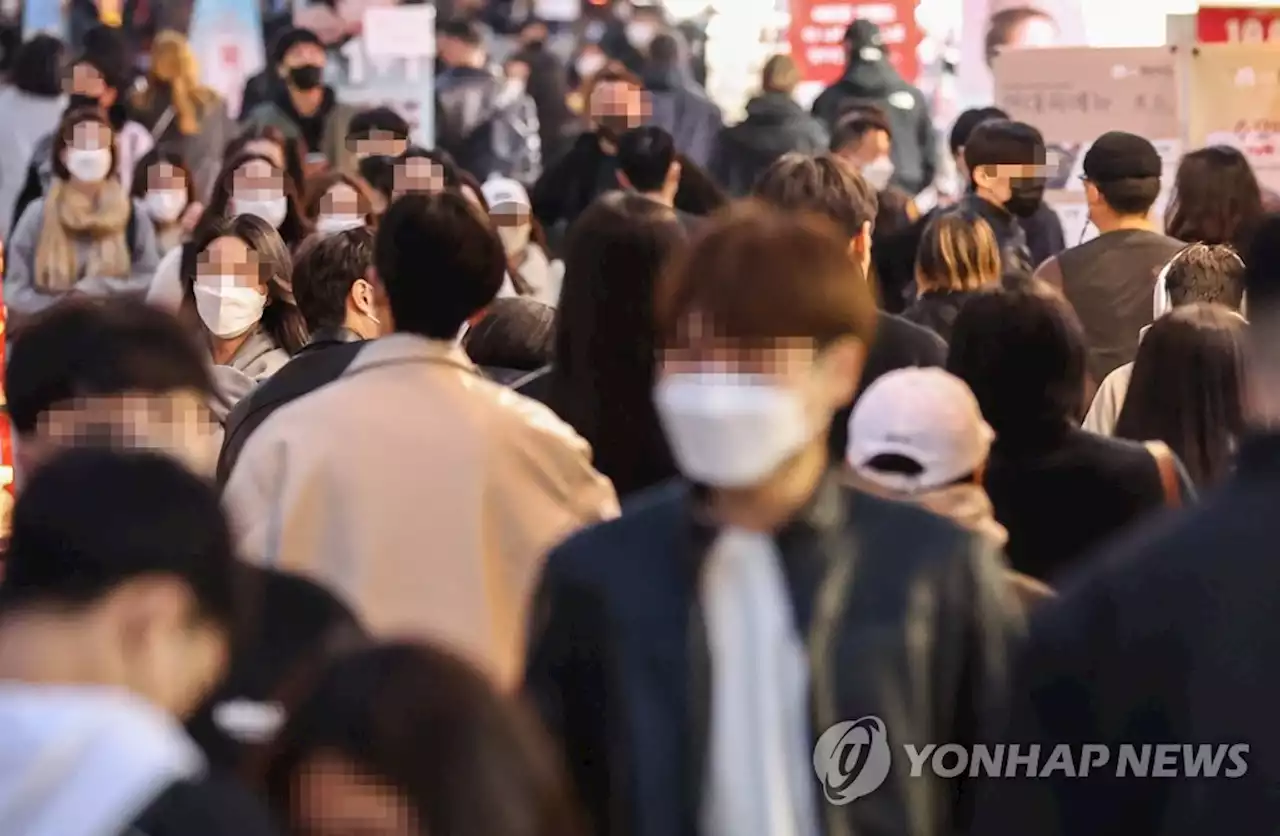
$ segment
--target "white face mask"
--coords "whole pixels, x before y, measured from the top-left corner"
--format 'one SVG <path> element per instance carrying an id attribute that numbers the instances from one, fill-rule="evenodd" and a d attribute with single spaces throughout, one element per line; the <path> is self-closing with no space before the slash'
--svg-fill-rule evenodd
<path id="1" fill-rule="evenodd" d="M 658 33 L 658 26 L 648 21 L 634 21 L 626 25 L 626 37 L 630 44 L 638 49 L 647 49 Z"/>
<path id="2" fill-rule="evenodd" d="M 507 79 L 502 83 L 495 101 L 499 107 L 507 107 L 519 101 L 526 94 L 526 82 L 517 78 Z"/>
<path id="3" fill-rule="evenodd" d="M 585 53 L 578 58 L 576 64 L 577 74 L 584 79 L 592 77 L 603 69 L 607 65 L 608 59 L 603 53 L 592 52 L 590 53 Z"/>
<path id="4" fill-rule="evenodd" d="M 364 220 L 356 216 L 338 215 L 326 215 L 318 218 L 316 225 L 316 231 L 322 235 L 331 235 L 365 226 Z"/>
<path id="5" fill-rule="evenodd" d="M 868 184 L 877 191 L 882 191 L 888 187 L 895 171 L 895 165 L 888 156 L 882 156 L 862 167 L 861 174 Z"/>
<path id="6" fill-rule="evenodd" d="M 146 193 L 145 202 L 148 213 L 153 220 L 162 224 L 168 224 L 176 222 L 188 203 L 188 197 L 186 192 L 181 190 L 156 190 Z"/>
<path id="7" fill-rule="evenodd" d="M 816 428 L 808 416 L 801 396 L 760 376 L 713 372 L 671 375 L 660 381 L 655 390 L 655 406 L 676 462 L 687 478 L 715 487 L 740 488 L 759 484 L 813 439 Z"/>
<path id="8" fill-rule="evenodd" d="M 100 149 L 92 150 L 71 148 L 66 151 L 64 162 L 71 176 L 77 180 L 87 183 L 97 183 L 103 181 L 107 176 L 110 170 L 112 152 L 108 149 Z"/>
<path id="9" fill-rule="evenodd" d="M 266 304 L 266 296 L 254 289 L 235 284 L 236 278 L 232 276 L 216 276 L 208 278 L 209 284 L 197 282 L 193 288 L 197 311 L 201 319 L 212 334 L 223 339 L 230 339 L 243 335 L 260 321 Z"/>
<path id="10" fill-rule="evenodd" d="M 527 225 L 516 227 L 499 227 L 497 231 L 508 257 L 524 251 L 528 246 L 531 236 L 531 226 Z"/>
<path id="11" fill-rule="evenodd" d="M 287 215 L 288 207 L 287 198 L 282 195 L 272 199 L 260 200 L 256 199 L 252 200 L 233 198 L 232 205 L 234 215 L 255 215 L 278 229 L 283 223 Z"/>

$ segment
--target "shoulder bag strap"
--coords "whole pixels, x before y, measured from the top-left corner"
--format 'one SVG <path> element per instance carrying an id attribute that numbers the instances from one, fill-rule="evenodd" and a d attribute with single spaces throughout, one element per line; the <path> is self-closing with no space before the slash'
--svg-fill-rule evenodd
<path id="1" fill-rule="evenodd" d="M 1174 455 L 1170 448 L 1162 441 L 1150 441 L 1143 443 L 1155 462 L 1159 473 L 1166 507 L 1175 508 L 1182 506 L 1181 484 Z"/>

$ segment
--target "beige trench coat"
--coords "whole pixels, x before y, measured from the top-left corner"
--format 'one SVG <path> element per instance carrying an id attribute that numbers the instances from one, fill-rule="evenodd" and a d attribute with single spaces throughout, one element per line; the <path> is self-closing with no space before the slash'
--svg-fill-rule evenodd
<path id="1" fill-rule="evenodd" d="M 589 445 L 547 408 L 485 379 L 456 345 L 400 334 L 369 343 L 339 380 L 277 411 L 248 439 L 224 494 L 244 557 L 315 578 L 346 598 L 376 634 L 414 637 L 443 642 L 478 663 L 508 686 L 520 677 L 528 606 L 546 553 L 576 529 L 618 515 L 618 503 L 611 483 L 591 466 Z"/>

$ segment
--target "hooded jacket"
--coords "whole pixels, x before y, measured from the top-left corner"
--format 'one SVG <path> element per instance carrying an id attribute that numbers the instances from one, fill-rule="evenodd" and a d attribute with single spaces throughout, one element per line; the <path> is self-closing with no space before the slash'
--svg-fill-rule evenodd
<path id="1" fill-rule="evenodd" d="M 10 683 L 0 686 L 0 736 L 4 740 L 0 762 L 0 833 L 45 836 L 267 836 L 275 832 L 257 803 L 236 788 L 208 778 L 203 754 L 174 719 L 150 704 L 126 692 L 107 687 L 35 685 Z"/>
<path id="2" fill-rule="evenodd" d="M 642 77 L 651 108 L 651 115 L 647 123 L 663 128 L 673 137 L 677 152 L 704 168 L 710 163 L 717 139 L 724 125 L 722 112 L 693 78 L 688 66 L 688 44 L 679 33 L 667 33 L 676 41 L 678 56 L 674 63 L 667 66 L 651 60 Z"/>
<path id="3" fill-rule="evenodd" d="M 758 176 L 784 154 L 794 152 L 810 155 L 825 151 L 829 141 L 826 131 L 819 122 L 807 113 L 786 93 L 766 92 L 747 103 L 747 119 L 736 125 L 722 130 L 710 168 L 713 175 L 735 198 L 748 195 Z"/>
<path id="4" fill-rule="evenodd" d="M 877 48 L 878 58 L 866 60 L 855 53 L 842 78 L 821 93 L 813 104 L 812 113 L 830 132 L 834 131 L 841 118 L 857 106 L 873 105 L 884 113 L 892 132 L 892 158 L 896 170 L 891 182 L 914 196 L 934 182 L 937 172 L 937 142 L 935 130 L 926 100 L 919 90 L 905 81 Z"/>

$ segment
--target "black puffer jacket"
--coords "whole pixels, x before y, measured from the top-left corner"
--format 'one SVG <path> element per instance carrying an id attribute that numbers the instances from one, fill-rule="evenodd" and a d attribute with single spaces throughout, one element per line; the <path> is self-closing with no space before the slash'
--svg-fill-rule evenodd
<path id="1" fill-rule="evenodd" d="M 858 106 L 874 105 L 884 113 L 892 132 L 892 159 L 896 167 L 892 183 L 914 196 L 933 182 L 937 173 L 937 139 L 927 103 L 920 91 L 905 81 L 885 58 L 869 61 L 855 59 L 846 69 L 843 77 L 828 88 L 815 101 L 811 112 L 829 131 L 833 131 L 841 118 Z"/>
<path id="2" fill-rule="evenodd" d="M 828 142 L 826 130 L 786 94 L 774 92 L 756 97 L 748 103 L 746 120 L 722 131 L 711 164 L 711 172 L 718 182 L 735 198 L 749 193 L 757 177 L 780 157 L 789 152 L 815 154 L 826 150 Z"/>
<path id="3" fill-rule="evenodd" d="M 946 341 L 950 341 L 954 324 L 964 304 L 978 292 L 974 291 L 931 291 L 923 294 L 911 304 L 903 314 L 903 318 L 929 329 Z"/>

